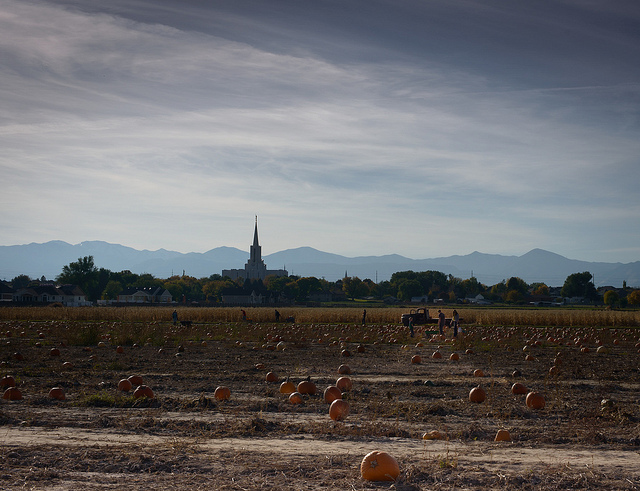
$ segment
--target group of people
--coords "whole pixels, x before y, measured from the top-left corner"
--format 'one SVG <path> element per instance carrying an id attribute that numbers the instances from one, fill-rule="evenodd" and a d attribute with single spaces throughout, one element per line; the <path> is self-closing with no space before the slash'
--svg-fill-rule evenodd
<path id="1" fill-rule="evenodd" d="M 458 337 L 459 328 L 459 324 L 460 318 L 457 310 L 454 310 L 452 314 L 451 325 L 453 328 L 453 333 L 454 337 Z M 446 322 L 445 314 L 440 310 L 438 310 L 438 329 L 440 335 L 444 335 L 444 330 Z M 410 336 L 414 338 L 413 317 L 410 317 L 408 326 L 410 331 Z M 364 324 L 364 316 L 363 318 L 363 326 Z"/>

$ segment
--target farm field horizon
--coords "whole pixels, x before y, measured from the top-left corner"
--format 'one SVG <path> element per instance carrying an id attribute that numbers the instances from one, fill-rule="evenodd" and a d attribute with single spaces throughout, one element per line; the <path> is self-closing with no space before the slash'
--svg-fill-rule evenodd
<path id="1" fill-rule="evenodd" d="M 414 336 L 399 321 L 406 308 L 368 308 L 366 326 L 361 323 L 362 308 L 279 308 L 282 317 L 296 320 L 273 322 L 274 308 L 245 308 L 249 321 L 241 321 L 239 308 L 177 308 L 180 323 L 172 323 L 173 308 L 0 308 L 0 374 L 4 391 L 15 385 L 22 398 L 0 402 L 3 468 L 1 487 L 39 489 L 314 489 L 485 489 L 498 487 L 524 489 L 636 489 L 640 484 L 637 464 L 640 448 L 640 312 L 631 310 L 559 309 L 480 309 L 446 306 L 430 307 L 432 317 L 441 308 L 448 318 L 455 307 L 463 319 L 463 333 L 454 339 L 449 327 L 443 337 L 432 334 L 437 325 L 414 326 Z M 401 471 L 395 482 L 378 483 L 362 479 L 359 465 L 366 454 L 378 450 L 394 455 Z M 346 416 L 331 419 L 325 389 L 335 387 L 348 408 Z M 512 441 L 494 442 L 498 430 L 507 430 Z M 542 397 L 543 405 L 526 404 L 532 391 Z M 147 386 L 153 392 L 139 398 L 135 386 Z M 290 402 L 290 387 L 301 394 L 299 403 Z M 53 387 L 62 389 L 64 400 L 54 399 Z M 120 384 L 134 376 L 130 390 Z M 221 396 L 218 387 L 228 387 L 228 396 Z"/>

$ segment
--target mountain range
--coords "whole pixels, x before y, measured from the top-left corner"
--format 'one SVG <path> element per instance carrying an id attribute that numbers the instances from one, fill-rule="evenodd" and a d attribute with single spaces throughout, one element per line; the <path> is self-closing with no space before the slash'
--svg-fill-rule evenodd
<path id="1" fill-rule="evenodd" d="M 278 252 L 262 257 L 269 269 L 287 269 L 290 275 L 309 276 L 335 281 L 347 275 L 375 281 L 388 280 L 394 272 L 411 270 L 416 271 L 436 270 L 463 279 L 473 276 L 486 285 L 493 285 L 511 277 L 519 277 L 528 283 L 543 282 L 550 286 L 562 286 L 568 275 L 588 271 L 594 276 L 595 285 L 621 287 L 625 280 L 628 286 L 640 286 L 640 261 L 629 263 L 588 262 L 570 259 L 542 249 L 534 249 L 521 256 L 507 256 L 474 252 L 470 254 L 426 259 L 412 259 L 397 255 L 349 257 L 320 251 L 308 246 Z M 96 267 L 117 272 L 127 270 L 137 274 L 148 273 L 159 278 L 185 274 L 199 278 L 221 273 L 223 269 L 243 268 L 249 256 L 248 252 L 233 247 L 219 247 L 203 253 L 183 253 L 161 249 L 155 251 L 141 250 L 101 241 L 88 241 L 73 245 L 62 241 L 52 241 L 44 243 L 33 243 L 24 245 L 0 246 L 0 279 L 9 280 L 23 273 L 34 278 L 54 279 L 66 265 L 86 256 L 93 256 Z"/>

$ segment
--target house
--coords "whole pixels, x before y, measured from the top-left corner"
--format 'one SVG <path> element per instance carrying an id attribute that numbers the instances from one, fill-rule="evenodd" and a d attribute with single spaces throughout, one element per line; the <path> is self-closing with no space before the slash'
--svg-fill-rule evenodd
<path id="1" fill-rule="evenodd" d="M 419 296 L 413 297 L 410 299 L 410 303 L 417 303 L 424 304 L 428 302 L 428 296 L 426 295 L 422 295 L 424 296 Z"/>
<path id="2" fill-rule="evenodd" d="M 13 301 L 13 298 L 14 290 L 11 286 L 4 282 L 0 282 L 0 302 L 9 302 Z"/>
<path id="3" fill-rule="evenodd" d="M 13 301 L 17 303 L 39 303 L 43 304 L 60 303 L 66 306 L 74 307 L 79 306 L 87 306 L 91 305 L 81 288 L 75 285 L 64 285 L 43 284 L 21 289 L 13 294 Z"/>
<path id="4" fill-rule="evenodd" d="M 465 298 L 465 301 L 472 304 L 481 305 L 487 305 L 491 304 L 491 302 L 485 299 L 485 297 L 481 294 L 479 294 L 474 297 L 469 297 Z"/>
<path id="5" fill-rule="evenodd" d="M 264 303 L 264 298 L 262 294 L 257 294 L 254 289 L 249 296 L 243 293 L 235 294 L 236 293 L 224 294 L 222 296 L 222 302 L 226 304 L 245 305 L 259 305 Z"/>
<path id="6" fill-rule="evenodd" d="M 119 303 L 132 303 L 136 304 L 147 303 L 172 303 L 172 295 L 168 290 L 161 287 L 156 287 L 154 288 L 130 288 L 125 290 L 118 294 L 117 301 Z"/>

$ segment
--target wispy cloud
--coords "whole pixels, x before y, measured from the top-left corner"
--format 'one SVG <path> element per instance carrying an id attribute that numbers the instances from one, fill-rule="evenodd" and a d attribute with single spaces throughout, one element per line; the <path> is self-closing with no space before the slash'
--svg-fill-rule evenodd
<path id="1" fill-rule="evenodd" d="M 637 240 L 639 198 L 633 190 L 638 179 L 638 84 L 624 67 L 607 85 L 586 66 L 583 79 L 562 69 L 554 84 L 532 82 L 527 87 L 500 58 L 514 53 L 485 51 L 486 71 L 462 55 L 444 60 L 434 42 L 449 39 L 448 53 L 456 54 L 465 32 L 438 29 L 423 35 L 416 24 L 396 32 L 367 12 L 352 30 L 304 18 L 307 36 L 281 19 L 302 14 L 293 10 L 277 18 L 217 4 L 194 5 L 169 2 L 100 8 L 76 3 L 0 1 L 0 116 L 0 169 L 7 177 L 3 201 L 13 212 L 0 218 L 6 244 L 61 239 L 73 242 L 98 238 L 137 247 L 203 251 L 222 244 L 246 248 L 253 213 L 269 216 L 277 232 L 260 231 L 271 251 L 302 245 L 349 255 L 399 253 L 415 258 L 482 251 L 518 254 L 538 246 L 571 256 L 577 242 L 592 241 L 593 246 L 580 250 L 581 259 L 632 259 L 636 246 L 611 248 L 612 239 L 591 236 L 591 230 L 614 222 L 627 241 Z M 510 13 L 495 5 L 476 14 L 488 24 L 470 27 L 468 33 L 492 48 L 515 31 L 500 26 L 497 38 L 485 38 L 498 21 L 524 22 L 518 9 Z M 546 55 L 553 67 L 559 55 L 548 50 L 549 39 L 524 45 L 524 38 L 517 37 L 523 60 L 539 66 Z M 606 45 L 618 49 L 622 66 L 636 53 L 626 32 Z M 558 33 L 542 14 L 526 21 L 527 29 Z M 587 25 L 576 23 L 570 34 L 603 40 L 604 26 L 591 35 Z M 455 23 L 446 10 L 462 4 L 434 4 L 433 15 Z M 427 6 L 401 2 L 402 10 L 424 17 Z M 385 26 L 381 41 L 372 40 L 369 29 L 378 22 Z M 561 38 L 561 49 L 572 54 L 575 43 Z M 396 10 L 389 22 L 402 22 Z M 402 42 L 403 31 L 413 44 Z M 563 9 L 579 8 L 566 2 Z"/>

